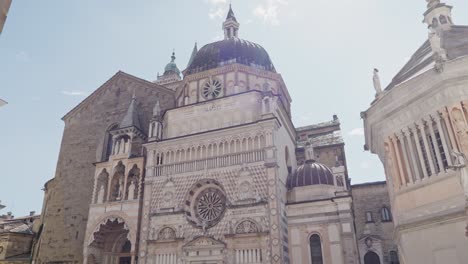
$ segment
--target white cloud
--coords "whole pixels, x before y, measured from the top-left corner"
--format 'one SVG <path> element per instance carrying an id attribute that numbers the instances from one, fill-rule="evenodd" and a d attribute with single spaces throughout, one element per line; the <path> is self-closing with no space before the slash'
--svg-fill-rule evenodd
<path id="1" fill-rule="evenodd" d="M 64 90 L 60 92 L 62 93 L 61 94 L 69 96 L 87 96 L 88 94 L 88 92 L 75 90 L 70 91 Z"/>
<path id="2" fill-rule="evenodd" d="M 363 136 L 364 134 L 364 129 L 361 127 L 357 128 L 355 128 L 348 132 L 348 135 L 353 136 Z"/>
<path id="3" fill-rule="evenodd" d="M 215 42 L 213 41 L 218 41 L 223 39 L 225 37 L 221 34 L 219 34 L 215 36 L 210 40 L 212 41 Z"/>
<path id="4" fill-rule="evenodd" d="M 225 13 L 226 13 L 227 9 L 227 0 L 205 0 L 210 6 L 209 12 L 208 15 L 210 19 L 213 19 L 222 18 Z"/>
<path id="5" fill-rule="evenodd" d="M 227 0 L 205 0 L 211 4 L 215 5 L 220 4 L 226 4 L 227 2 Z"/>
<path id="6" fill-rule="evenodd" d="M 257 5 L 253 10 L 253 12 L 254 16 L 262 20 L 265 24 L 269 24 L 275 26 L 279 25 L 280 23 L 279 17 L 281 9 L 285 7 L 284 6 L 288 5 L 288 1 L 284 0 L 266 0 L 262 3 Z"/>

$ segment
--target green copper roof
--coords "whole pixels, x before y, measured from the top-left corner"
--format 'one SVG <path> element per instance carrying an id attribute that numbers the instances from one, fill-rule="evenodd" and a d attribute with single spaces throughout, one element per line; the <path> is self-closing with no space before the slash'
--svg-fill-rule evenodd
<path id="1" fill-rule="evenodd" d="M 172 72 L 178 74 L 176 75 L 180 75 L 180 71 L 177 66 L 175 62 L 175 54 L 173 51 L 171 58 L 171 62 L 168 63 L 165 67 L 164 75 L 172 73 Z"/>

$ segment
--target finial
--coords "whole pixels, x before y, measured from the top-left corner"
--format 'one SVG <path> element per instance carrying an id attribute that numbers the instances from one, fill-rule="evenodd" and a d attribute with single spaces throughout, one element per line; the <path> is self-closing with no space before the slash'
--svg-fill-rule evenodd
<path id="1" fill-rule="evenodd" d="M 176 58 L 175 56 L 175 52 L 174 48 L 172 54 L 171 58 L 171 62 L 174 62 Z"/>
<path id="2" fill-rule="evenodd" d="M 305 147 L 305 161 L 311 163 L 315 162 L 315 158 L 314 151 L 312 143 L 308 142 Z"/>
<path id="3" fill-rule="evenodd" d="M 136 100 L 136 94 L 135 90 L 137 89 L 133 88 L 133 91 L 132 100 Z"/>

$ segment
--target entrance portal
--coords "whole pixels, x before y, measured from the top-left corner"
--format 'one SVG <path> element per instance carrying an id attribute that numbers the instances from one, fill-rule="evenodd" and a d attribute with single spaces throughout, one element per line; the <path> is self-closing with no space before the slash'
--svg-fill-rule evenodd
<path id="1" fill-rule="evenodd" d="M 129 230 L 122 219 L 108 219 L 105 223 L 100 225 L 97 231 L 93 232 L 93 239 L 86 250 L 90 253 L 88 256 L 88 261 L 91 255 L 93 261 L 86 263 L 89 264 L 93 263 L 112 264 L 132 264 L 132 259 L 134 259 L 134 254 L 132 251 L 132 244 L 128 237 Z"/>
<path id="2" fill-rule="evenodd" d="M 379 256 L 375 253 L 371 251 L 370 251 L 366 253 L 364 257 L 364 264 L 380 264 L 380 260 Z"/>

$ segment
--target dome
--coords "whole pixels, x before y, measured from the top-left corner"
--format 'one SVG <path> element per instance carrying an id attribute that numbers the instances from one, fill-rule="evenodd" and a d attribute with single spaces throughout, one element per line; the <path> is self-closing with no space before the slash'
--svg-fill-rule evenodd
<path id="1" fill-rule="evenodd" d="M 199 72 L 215 68 L 226 64 L 237 63 L 255 67 L 270 71 L 276 72 L 268 54 L 263 47 L 255 43 L 235 37 L 231 37 L 226 39 L 208 44 L 202 47 L 195 55 L 185 71 L 185 75 Z"/>
<path id="2" fill-rule="evenodd" d="M 177 73 L 175 74 L 180 75 L 180 71 L 177 66 L 175 62 L 175 54 L 173 51 L 171 58 L 171 62 L 168 63 L 165 67 L 164 71 L 164 75 L 166 75 L 172 73 Z"/>
<path id="3" fill-rule="evenodd" d="M 296 187 L 300 187 L 314 185 L 334 185 L 334 177 L 332 171 L 326 166 L 322 164 L 315 162 L 311 160 L 307 160 L 304 164 L 298 167 L 294 173 L 289 175 L 287 181 L 287 185 L 288 189 L 292 189 Z"/>

